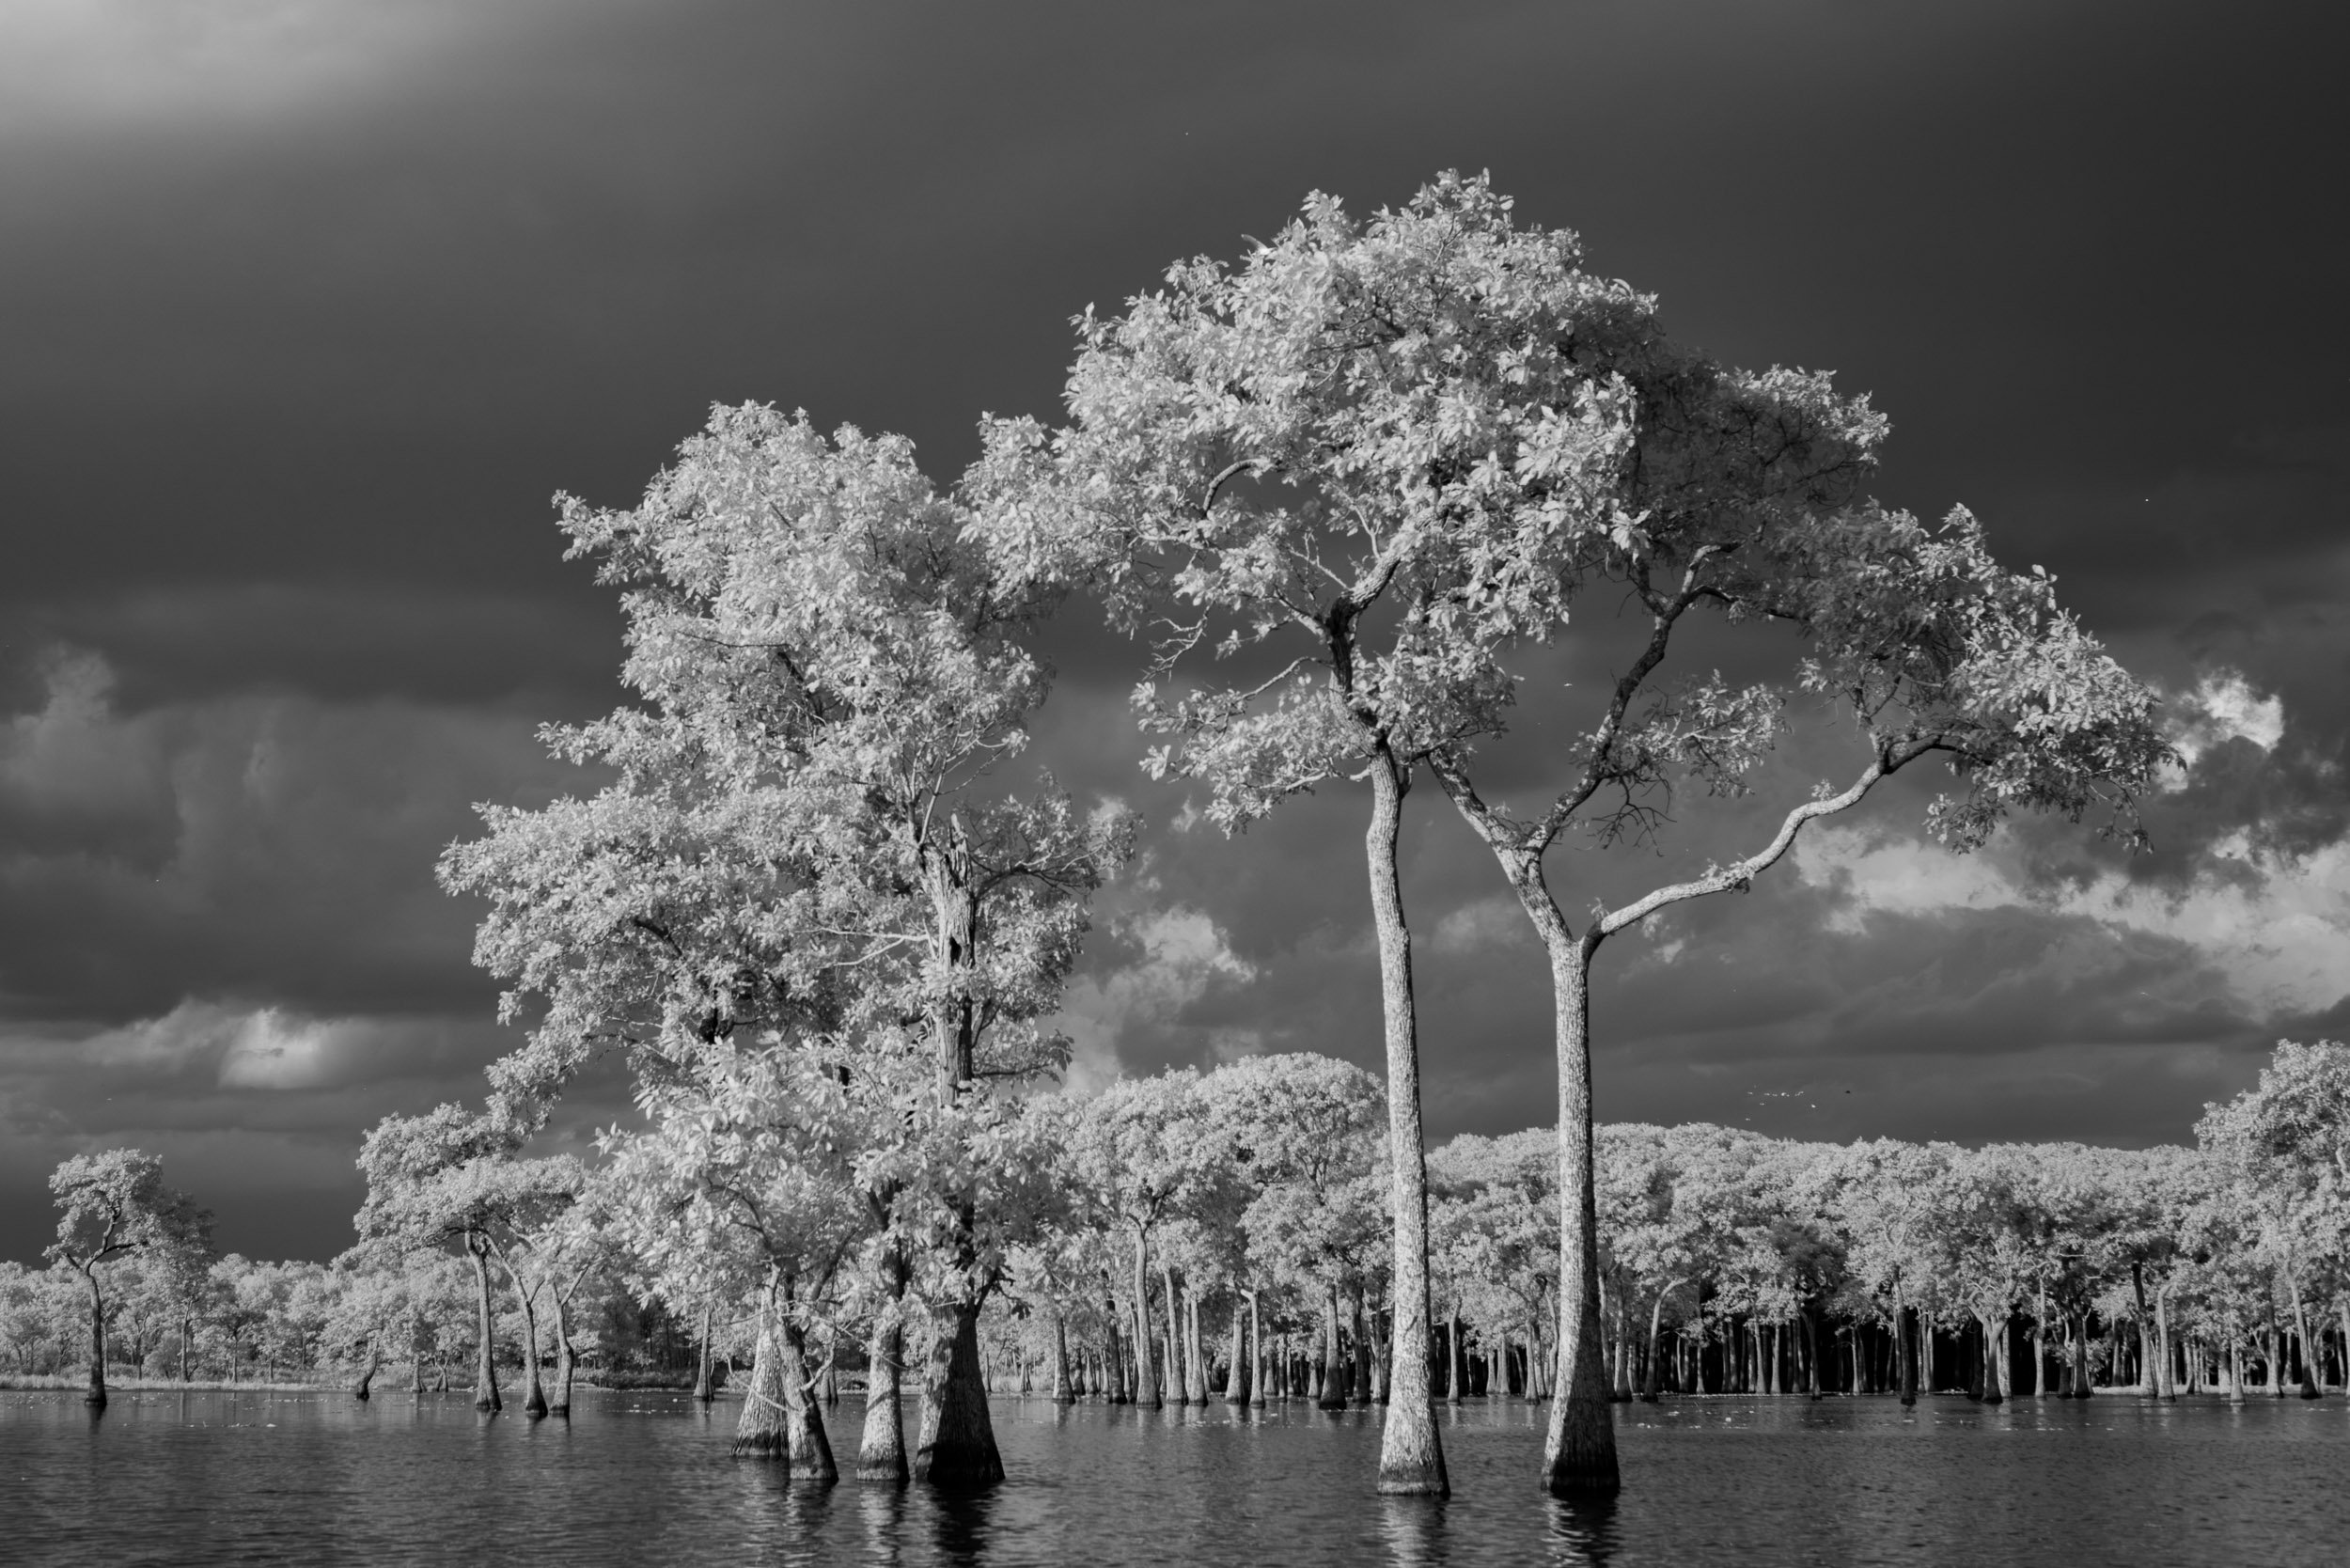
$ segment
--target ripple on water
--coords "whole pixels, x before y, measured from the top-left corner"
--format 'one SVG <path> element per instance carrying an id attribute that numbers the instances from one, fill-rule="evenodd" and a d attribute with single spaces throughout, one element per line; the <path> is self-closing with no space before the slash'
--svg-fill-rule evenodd
<path id="1" fill-rule="evenodd" d="M 979 1497 L 791 1482 L 771 1466 L 728 1457 L 734 1406 L 705 1410 L 682 1396 L 582 1392 L 572 1422 L 478 1416 L 461 1396 L 383 1395 L 365 1404 L 333 1393 L 126 1392 L 95 1419 L 70 1394 L 0 1394 L 0 1560 L 23 1564 L 431 1563 L 494 1559 L 577 1563 L 744 1564 L 1503 1563 L 1679 1564 L 2339 1564 L 2350 1524 L 2338 1479 L 2350 1460 L 2350 1407 L 2342 1401 L 2017 1401 L 1995 1409 L 1944 1397 L 1905 1411 L 1890 1400 L 1710 1399 L 1619 1408 L 1623 1496 L 1596 1504 L 1553 1502 L 1534 1486 L 1543 1409 L 1477 1401 L 1442 1412 L 1453 1497 L 1440 1502 L 1374 1495 L 1378 1414 L 1283 1407 L 1236 1417 L 1223 1407 L 1156 1412 L 999 1398 L 995 1414 L 1010 1482 Z M 845 1405 L 827 1421 L 836 1446 L 854 1444 L 858 1414 Z"/>

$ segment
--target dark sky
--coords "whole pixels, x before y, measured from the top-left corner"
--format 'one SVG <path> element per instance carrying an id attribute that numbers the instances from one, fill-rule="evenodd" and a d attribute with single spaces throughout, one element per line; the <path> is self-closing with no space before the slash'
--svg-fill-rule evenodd
<path id="1" fill-rule="evenodd" d="M 1964 500 L 2014 564 L 2041 563 L 2126 663 L 2165 690 L 2193 763 L 2148 810 L 2156 853 L 2127 863 L 2061 824 L 2030 823 L 1965 861 L 1921 844 L 1915 788 L 1826 831 L 1762 886 L 1610 947 L 1596 1004 L 1602 1115 L 1816 1135 L 2176 1140 L 2282 1036 L 2342 1032 L 2350 1007 L 2348 352 L 2338 13 L 2321 5 L 1671 3 L 832 6 L 591 0 L 219 0 L 169 7 L 41 0 L 0 12 L 0 1254 L 31 1258 L 50 1227 L 41 1178 L 67 1152 L 127 1142 L 157 1150 L 243 1251 L 326 1256 L 348 1242 L 358 1136 L 384 1114 L 479 1093 L 478 1066 L 506 1045 L 467 951 L 476 911 L 433 890 L 430 864 L 482 800 L 534 804 L 580 782 L 540 757 L 532 729 L 617 701 L 614 606 L 558 549 L 553 492 L 624 505 L 715 400 L 761 400 L 915 437 L 942 483 L 970 457 L 980 412 L 1055 414 L 1073 312 L 1150 288 L 1167 261 L 1270 235 L 1318 187 L 1368 212 L 1447 167 L 1489 170 L 1527 221 L 1579 230 L 1593 268 L 1661 294 L 1673 331 L 1734 361 L 1829 367 L 1894 419 L 1882 498 L 1932 515 Z M 1114 891 L 1070 1010 L 1083 1079 L 1266 1048 L 1377 1057 L 1376 991 L 1359 855 L 1363 800 L 1340 789 L 1225 843 L 1134 768 L 1130 649 L 1076 621 L 1053 634 L 1063 676 L 1035 753 L 1081 793 L 1118 792 L 1154 817 L 1143 867 Z M 1435 1136 L 1548 1121 L 1548 995 L 1538 954 L 1492 869 L 1431 788 L 1412 797 L 1407 890 L 1421 965 L 1429 1122 Z M 1847 756 L 1826 729 L 1794 736 L 1752 805 L 1691 804 L 1663 855 L 1618 856 L 1592 875 L 1623 889 L 1758 841 L 1766 817 Z M 1606 675 L 1606 609 L 1562 672 Z M 573 1128 L 622 1108 L 606 1083 L 582 1097 Z M 1494 765 L 1534 789 L 1539 738 Z"/>

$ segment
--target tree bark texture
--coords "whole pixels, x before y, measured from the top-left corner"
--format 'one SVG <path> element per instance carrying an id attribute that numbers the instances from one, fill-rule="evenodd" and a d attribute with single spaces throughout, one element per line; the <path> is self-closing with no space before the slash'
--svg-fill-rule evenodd
<path id="1" fill-rule="evenodd" d="M 753 1366 L 745 1387 L 744 1404 L 731 1451 L 737 1456 L 762 1459 L 788 1458 L 786 1421 L 790 1410 L 786 1403 L 772 1286 L 760 1300 Z"/>
<path id="2" fill-rule="evenodd" d="M 1135 1252 L 1133 1264 L 1135 1378 L 1134 1403 L 1158 1409 L 1163 1403 L 1152 1353 L 1152 1330 L 1149 1307 L 1148 1257 L 1148 1230 L 1138 1225 L 1135 1229 Z"/>
<path id="3" fill-rule="evenodd" d="M 1051 1396 L 1056 1404 L 1067 1404 L 1074 1403 L 1075 1396 L 1071 1376 L 1066 1318 L 1057 1309 L 1054 1315 L 1054 1374 Z"/>
<path id="4" fill-rule="evenodd" d="M 1621 1487 L 1612 1415 L 1599 1350 L 1600 1330 L 1597 1297 L 1598 1247 L 1594 1182 L 1588 981 L 1596 938 L 1574 939 L 1544 890 L 1537 898 L 1521 901 L 1549 913 L 1543 933 L 1551 958 L 1557 1027 L 1561 1244 L 1557 1396 L 1552 1403 L 1545 1445 L 1545 1482 L 1552 1495 L 1565 1497 L 1612 1494 Z"/>
<path id="5" fill-rule="evenodd" d="M 1382 740 L 1372 764 L 1373 811 L 1366 840 L 1371 893 L 1381 963 L 1394 1226 L 1391 1297 L 1394 1329 L 1388 1358 L 1393 1368 L 1390 1403 L 1383 1427 L 1378 1488 L 1383 1494 L 1447 1496 L 1449 1488 L 1429 1382 L 1431 1302 L 1428 1256 L 1427 1189 L 1410 942 L 1402 910 L 1398 866 L 1402 804 L 1408 779 L 1405 770 Z"/>
<path id="6" fill-rule="evenodd" d="M 86 1267 L 83 1269 L 90 1301 L 91 1349 L 86 1390 L 84 1395 L 84 1403 L 92 1407 L 104 1407 L 109 1399 L 105 1379 L 107 1356 L 107 1333 L 102 1294 L 94 1269 Z"/>
<path id="7" fill-rule="evenodd" d="M 1169 1398 L 1178 1405 L 1190 1403 L 1187 1359 L 1181 1351 L 1184 1342 L 1180 1322 L 1182 1315 L 1178 1289 L 1170 1264 L 1163 1260 L 1161 1264 L 1167 1348 L 1166 1371 Z"/>
<path id="8" fill-rule="evenodd" d="M 926 1367 L 921 1421 L 912 1470 L 913 1479 L 944 1488 L 962 1489 L 992 1485 L 1004 1480 L 1004 1470 L 992 1428 L 978 1352 L 979 1303 L 961 1303 L 949 1309 L 950 1318 L 937 1336 Z"/>
<path id="9" fill-rule="evenodd" d="M 1343 1409 L 1347 1403 L 1349 1379 L 1342 1357 L 1338 1290 L 1335 1283 L 1328 1287 L 1324 1303 L 1324 1322 L 1323 1335 L 1323 1361 L 1317 1380 L 1317 1406 L 1326 1410 Z"/>
<path id="10" fill-rule="evenodd" d="M 904 1445 L 901 1409 L 904 1332 L 902 1324 L 894 1318 L 874 1336 L 868 1356 L 867 1398 L 857 1466 L 858 1480 L 901 1485 L 910 1478 Z"/>
<path id="11" fill-rule="evenodd" d="M 787 1303 L 779 1314 L 777 1379 L 784 1392 L 786 1453 L 792 1480 L 829 1485 L 837 1483 L 838 1472 L 822 1422 L 820 1402 L 814 1397 L 813 1379 L 807 1372 L 806 1333 Z"/>
<path id="12" fill-rule="evenodd" d="M 477 1377 L 473 1402 L 477 1410 L 495 1412 L 502 1407 L 494 1367 L 494 1324 L 487 1262 L 487 1243 L 478 1237 L 467 1237 L 467 1248 L 477 1278 L 478 1332 Z"/>
<path id="13" fill-rule="evenodd" d="M 556 1359 L 555 1390 L 549 1403 L 549 1414 L 568 1419 L 571 1411 L 572 1394 L 576 1360 L 575 1350 L 568 1331 L 567 1300 L 558 1286 L 550 1291 Z"/>
<path id="14" fill-rule="evenodd" d="M 1246 1336 L 1246 1320 L 1244 1302 L 1235 1297 L 1230 1326 L 1230 1372 L 1224 1393 L 1226 1403 L 1231 1407 L 1246 1409 L 1252 1402 L 1254 1391 Z"/>
<path id="15" fill-rule="evenodd" d="M 1901 1357 L 1901 1393 L 1904 1405 L 1918 1403 L 1918 1332 L 1917 1314 L 1904 1306 L 1898 1293 L 1893 1298 L 1893 1338 L 1897 1342 L 1895 1354 Z"/>

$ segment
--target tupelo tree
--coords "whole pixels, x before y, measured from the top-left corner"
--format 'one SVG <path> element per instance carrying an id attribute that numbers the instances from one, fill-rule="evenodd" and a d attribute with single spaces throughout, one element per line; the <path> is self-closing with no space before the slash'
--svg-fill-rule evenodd
<path id="1" fill-rule="evenodd" d="M 1600 1334 L 1589 1028 L 1590 963 L 1604 939 L 1684 901 L 1750 886 L 1815 819 L 1849 808 L 1913 762 L 1945 760 L 1963 786 L 1929 811 L 1929 830 L 1956 850 L 1976 848 L 2016 808 L 2079 816 L 2101 803 L 2122 823 L 2170 751 L 2154 726 L 2153 701 L 2056 603 L 2049 578 L 2002 570 L 1963 510 L 1934 529 L 1861 498 L 1886 421 L 1812 373 L 1735 371 L 1667 342 L 1651 298 L 1583 272 L 1574 235 L 1520 227 L 1485 181 L 1444 175 L 1403 208 L 1357 223 L 1325 196 L 1234 272 L 1195 261 L 1115 321 L 1086 318 L 1064 432 L 999 425 L 990 458 L 990 528 L 1026 572 L 1089 582 L 1124 624 L 1160 626 L 1155 674 L 1205 641 L 1230 654 L 1289 634 L 1308 650 L 1282 666 L 1169 704 L 1150 682 L 1136 695 L 1145 722 L 1177 737 L 1150 761 L 1211 782 L 1218 823 L 1239 827 L 1290 794 L 1332 777 L 1368 777 L 1374 796 L 1370 857 L 1386 1008 L 1396 1257 L 1398 1402 L 1383 1443 L 1382 1489 L 1442 1492 L 1444 1468 L 1426 1405 L 1426 1210 L 1407 939 L 1394 874 L 1398 808 L 1415 765 L 1425 764 L 1499 864 L 1550 959 L 1557 1044 L 1561 1222 L 1559 1384 L 1545 1445 L 1544 1483 L 1557 1494 L 1614 1490 L 1619 1481 Z M 1770 747 L 1791 697 L 1842 709 L 1861 742 L 1855 775 L 1797 802 L 1756 853 L 1571 922 L 1546 880 L 1545 858 L 1570 831 L 1600 846 L 1657 836 L 1677 782 L 1736 795 Z M 1577 596 L 1602 588 L 1644 608 L 1650 634 L 1561 758 L 1564 785 L 1543 809 L 1523 818 L 1482 798 L 1471 774 L 1475 741 L 1503 730 L 1531 648 L 1556 640 Z M 1669 683 L 1655 680 L 1677 634 L 1704 616 L 1794 631 L 1807 646 L 1794 681 L 1733 688 L 1717 674 Z"/>
<path id="2" fill-rule="evenodd" d="M 1630 426 L 1622 391 L 1549 352 L 1592 285 L 1543 237 L 1498 244 L 1508 206 L 1479 182 L 1446 177 L 1403 210 L 1360 224 L 1324 195 L 1234 270 L 1203 258 L 1170 269 L 1164 291 L 1132 300 L 1122 317 L 1080 319 L 1081 349 L 1066 387 L 1070 427 L 1049 435 L 1031 422 L 997 423 L 979 470 L 982 527 L 1025 579 L 1087 583 L 1126 630 L 1154 629 L 1151 675 L 1135 695 L 1143 726 L 1171 737 L 1145 764 L 1208 783 L 1213 821 L 1236 832 L 1292 795 L 1337 779 L 1367 782 L 1372 800 L 1365 854 L 1381 968 L 1393 1216 L 1394 1379 L 1377 1480 L 1381 1492 L 1443 1495 L 1449 1488 L 1431 1397 L 1427 1192 L 1411 950 L 1397 870 L 1402 802 L 1422 760 L 1496 724 L 1509 683 L 1449 623 L 1450 607 L 1508 633 L 1563 614 L 1553 541 L 1566 524 L 1603 511 Z M 1201 646 L 1273 664 L 1171 701 L 1160 688 Z"/>
<path id="3" fill-rule="evenodd" d="M 598 1048 L 628 1049 L 643 1084 L 695 1088 L 737 1058 L 831 1042 L 850 1076 L 879 1071 L 895 1084 L 909 1055 L 928 1074 L 924 1137 L 963 1153 L 916 1164 L 963 1183 L 918 1243 L 940 1256 L 878 1260 L 894 1293 L 924 1281 L 936 1318 L 913 1475 L 947 1484 L 1001 1479 L 977 1357 L 977 1315 L 995 1279 L 988 1171 L 972 1152 L 996 1145 L 1003 1119 L 986 1087 L 1058 1066 L 1067 1047 L 1038 1022 L 1053 1011 L 1087 925 L 1087 897 L 1130 851 L 1131 824 L 1115 809 L 1082 818 L 1049 779 L 1025 798 L 996 790 L 990 772 L 1017 754 L 1050 680 L 1024 640 L 1056 595 L 1003 579 L 985 551 L 964 539 L 965 513 L 923 478 L 904 439 L 843 430 L 828 439 L 800 416 L 756 405 L 718 409 L 630 510 L 561 502 L 572 555 L 598 558 L 600 580 L 623 588 L 629 651 L 622 676 L 644 703 L 549 737 L 561 756 L 616 769 L 619 781 L 592 801 L 485 813 L 491 833 L 444 859 L 445 883 L 492 899 L 478 958 L 513 982 L 509 1010 L 533 994 L 548 998 L 547 1018 L 495 1077 L 509 1098 L 539 1106 Z M 886 1179 L 867 1196 L 885 1215 L 900 1196 Z"/>
<path id="4" fill-rule="evenodd" d="M 549 1413 L 539 1372 L 539 1300 L 549 1279 L 535 1269 L 534 1243 L 579 1193 L 586 1178 L 578 1161 L 567 1155 L 528 1161 L 513 1158 L 518 1138 L 510 1125 L 445 1104 L 424 1117 L 387 1117 L 367 1136 L 357 1163 L 367 1180 L 367 1195 L 355 1220 L 363 1253 L 387 1257 L 455 1245 L 473 1263 L 478 1332 L 475 1405 L 488 1412 L 503 1407 L 494 1364 L 494 1326 L 489 1263 L 494 1257 L 509 1278 L 524 1321 L 525 1411 L 534 1419 Z"/>
<path id="5" fill-rule="evenodd" d="M 102 1270 L 117 1260 L 135 1254 L 153 1255 L 184 1252 L 196 1257 L 210 1252 L 212 1215 L 181 1193 L 164 1184 L 160 1158 L 134 1149 L 117 1149 L 69 1157 L 51 1175 L 48 1185 L 61 1211 L 55 1239 L 45 1251 L 50 1260 L 79 1274 L 87 1293 L 90 1357 L 85 1403 L 100 1408 L 106 1404 L 107 1304 Z"/>

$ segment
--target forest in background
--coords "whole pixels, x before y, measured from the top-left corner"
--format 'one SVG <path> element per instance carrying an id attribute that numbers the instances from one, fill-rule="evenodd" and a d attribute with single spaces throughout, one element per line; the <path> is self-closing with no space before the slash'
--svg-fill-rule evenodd
<path id="1" fill-rule="evenodd" d="M 1606 1357 L 1617 1399 L 1715 1393 L 2086 1397 L 2092 1389 L 2311 1396 L 2344 1385 L 2350 1339 L 2350 1233 L 2337 1194 L 2350 1109 L 2350 1046 L 2280 1044 L 2256 1088 L 2206 1114 L 2193 1148 L 1794 1142 L 1716 1126 L 1601 1125 L 1596 1140 Z M 991 1390 L 1123 1403 L 1310 1401 L 1329 1408 L 1387 1400 L 1392 1306 L 1381 1086 L 1361 1070 L 1324 1058 L 1267 1058 L 1212 1072 L 1124 1081 L 1092 1100 L 1036 1097 L 1026 1112 L 1053 1146 L 1054 1200 L 1032 1242 L 1015 1247 L 977 1338 Z M 503 1262 L 485 1299 L 466 1259 L 447 1250 L 274 1263 L 210 1253 L 201 1216 L 156 1184 L 147 1200 L 181 1229 L 106 1267 L 102 1309 L 116 1374 L 157 1382 L 390 1384 L 444 1392 L 487 1356 L 509 1387 L 541 1385 L 565 1407 L 572 1371 L 597 1386 L 718 1388 L 756 1361 L 760 1252 L 745 1245 L 715 1256 L 646 1243 L 689 1200 L 619 1166 L 556 1171 L 487 1222 Z M 1554 1129 L 1460 1137 L 1430 1153 L 1437 1396 L 1547 1398 L 1555 1389 L 1559 1215 Z M 0 1263 L 0 1353 L 18 1382 L 70 1374 L 87 1357 L 92 1283 L 67 1254 L 44 1271 Z M 867 1388 L 866 1312 L 844 1249 L 800 1279 L 818 1400 Z"/>

